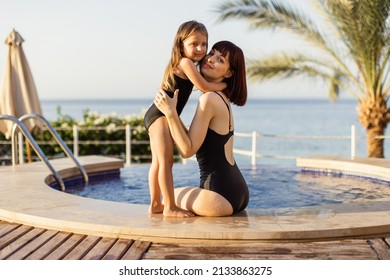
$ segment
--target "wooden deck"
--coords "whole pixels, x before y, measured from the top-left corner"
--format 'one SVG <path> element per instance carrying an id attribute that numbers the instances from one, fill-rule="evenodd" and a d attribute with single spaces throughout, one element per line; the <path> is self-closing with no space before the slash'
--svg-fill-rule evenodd
<path id="1" fill-rule="evenodd" d="M 155 260 L 164 259 L 189 259 L 193 260 L 228 259 L 241 259 L 245 260 L 254 259 L 271 259 L 276 260 L 295 259 L 299 260 L 314 259 L 326 260 L 330 259 L 339 260 L 390 260 L 390 236 L 371 238 L 308 242 L 258 242 L 210 245 L 209 243 L 157 243 L 128 239 L 109 238 L 50 230 L 0 221 L 0 260 L 124 260 L 149 259 Z"/>
<path id="2" fill-rule="evenodd" d="M 69 233 L 43 229 L 17 224 L 12 224 L 0 221 L 0 260 L 91 260 L 132 260 L 141 259 L 150 246 L 151 242 L 138 241 L 130 239 L 125 239 L 105 238 L 94 236 Z"/>

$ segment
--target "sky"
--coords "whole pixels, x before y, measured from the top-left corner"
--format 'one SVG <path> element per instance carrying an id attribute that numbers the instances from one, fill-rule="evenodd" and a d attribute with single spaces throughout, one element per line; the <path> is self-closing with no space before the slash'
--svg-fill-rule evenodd
<path id="1" fill-rule="evenodd" d="M 277 48 L 286 44 L 295 45 L 287 36 L 274 33 L 250 29 L 245 21 L 233 19 L 222 22 L 217 21 L 219 15 L 214 9 L 224 0 L 152 0 L 146 1 L 116 0 L 0 0 L 0 42 L 5 40 L 9 33 L 14 29 L 24 38 L 23 48 L 32 72 L 40 99 L 106 99 L 153 98 L 158 89 L 167 63 L 169 59 L 174 36 L 180 24 L 189 20 L 196 20 L 205 24 L 209 33 L 209 46 L 220 40 L 229 40 L 241 47 L 246 57 L 252 59 L 264 55 Z M 249 98 L 298 98 L 307 97 L 328 99 L 324 87 L 321 83 L 299 79 L 294 81 L 288 80 L 280 81 L 276 80 L 264 82 L 248 80 Z M 7 44 L 0 48 L 0 76 L 3 76 L 8 50 Z M 289 0 L 304 10 L 307 0 Z"/>

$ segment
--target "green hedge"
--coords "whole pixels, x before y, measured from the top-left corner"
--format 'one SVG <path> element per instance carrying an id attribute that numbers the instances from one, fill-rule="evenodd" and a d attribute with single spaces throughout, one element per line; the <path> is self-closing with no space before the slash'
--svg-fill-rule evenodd
<path id="1" fill-rule="evenodd" d="M 50 122 L 64 141 L 73 141 L 73 124 L 78 126 L 78 136 L 79 141 L 125 141 L 126 137 L 126 133 L 124 128 L 128 123 L 131 128 L 131 137 L 132 143 L 131 148 L 132 162 L 150 162 L 151 153 L 148 134 L 143 124 L 143 114 L 121 117 L 114 113 L 103 115 L 96 112 L 92 112 L 88 109 L 83 112 L 83 119 L 79 121 L 67 115 L 62 115 L 59 107 L 57 114 L 57 120 Z M 125 144 L 80 144 L 78 145 L 79 155 L 104 155 L 125 158 Z M 60 146 L 54 142 L 49 145 L 39 144 L 42 150 L 49 158 L 65 156 Z M 53 141 L 54 139 L 48 130 L 40 130 L 32 133 L 35 140 L 39 143 L 39 141 Z M 0 145 L 0 157 L 11 154 L 11 145 Z M 0 133 L 0 140 L 4 140 L 5 136 Z M 68 143 L 69 148 L 73 151 L 73 145 Z M 97 127 L 103 130 L 89 130 Z M 177 149 L 174 155 L 178 155 Z"/>

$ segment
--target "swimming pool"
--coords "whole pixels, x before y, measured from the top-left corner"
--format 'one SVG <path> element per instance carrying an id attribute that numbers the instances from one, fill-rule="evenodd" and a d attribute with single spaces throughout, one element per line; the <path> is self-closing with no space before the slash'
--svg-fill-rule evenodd
<path id="1" fill-rule="evenodd" d="M 1 178 L 0 183 L 0 213 L 2 220 L 38 227 L 81 234 L 91 234 L 104 237 L 133 238 L 155 242 L 165 240 L 178 243 L 182 239 L 214 243 L 218 240 L 237 243 L 237 240 L 249 241 L 270 240 L 318 240 L 350 237 L 375 236 L 388 236 L 390 232 L 390 200 L 384 198 L 380 200 L 335 204 L 329 204 L 311 207 L 279 209 L 252 209 L 227 217 L 195 217 L 188 220 L 165 219 L 162 215 L 148 215 L 148 204 L 124 203 L 83 197 L 66 193 L 49 187 L 54 180 L 43 161 L 29 164 L 5 167 L 0 167 Z M 345 172 L 390 181 L 390 160 L 363 158 L 351 159 L 334 156 L 314 156 L 297 160 L 297 166 L 304 169 L 331 170 L 336 173 Z M 90 176 L 117 171 L 117 177 L 124 162 L 118 159 L 98 156 L 82 156 L 78 158 Z M 74 180 L 80 174 L 68 158 L 53 159 L 53 163 L 64 180 L 67 187 L 70 180 Z"/>
<path id="2" fill-rule="evenodd" d="M 359 177 L 330 173 L 300 171 L 298 168 L 289 166 L 284 167 L 275 165 L 257 165 L 256 167 L 248 166 L 240 167 L 244 176 L 247 181 L 250 193 L 250 200 L 248 208 L 268 209 L 283 208 L 294 208 L 308 206 L 316 206 L 326 204 L 337 204 L 347 202 L 356 202 L 390 198 L 390 182 Z M 103 174 L 92 178 L 87 186 L 81 183 L 67 183 L 66 192 L 75 195 L 98 199 L 139 204 L 149 204 L 148 174 L 149 164 L 140 164 L 120 169 L 120 173 Z M 175 186 L 197 186 L 199 181 L 198 168 L 195 162 L 186 164 L 175 164 L 173 169 Z"/>

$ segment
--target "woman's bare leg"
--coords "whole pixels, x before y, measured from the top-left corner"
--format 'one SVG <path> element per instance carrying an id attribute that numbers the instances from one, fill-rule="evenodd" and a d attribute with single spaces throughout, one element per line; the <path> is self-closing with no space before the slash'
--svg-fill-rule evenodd
<path id="1" fill-rule="evenodd" d="M 160 117 L 149 127 L 149 134 L 151 142 L 152 156 L 155 160 L 151 167 L 149 175 L 149 185 L 151 197 L 151 203 L 149 211 L 152 213 L 159 213 L 163 212 L 164 216 L 169 217 L 191 217 L 195 215 L 191 212 L 180 208 L 176 206 L 174 195 L 174 189 L 172 169 L 173 165 L 173 140 L 170 134 L 169 127 L 165 117 Z M 160 205 L 162 193 L 164 203 Z"/>
<path id="2" fill-rule="evenodd" d="M 213 217 L 224 216 L 229 216 L 233 214 L 233 209 L 229 201 L 219 194 L 215 192 L 208 190 L 202 189 L 198 187 L 183 187 L 181 188 L 175 188 L 175 194 L 176 204 L 180 207 L 187 210 L 191 211 L 196 214 L 202 216 L 209 216 Z"/>

